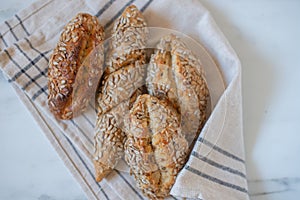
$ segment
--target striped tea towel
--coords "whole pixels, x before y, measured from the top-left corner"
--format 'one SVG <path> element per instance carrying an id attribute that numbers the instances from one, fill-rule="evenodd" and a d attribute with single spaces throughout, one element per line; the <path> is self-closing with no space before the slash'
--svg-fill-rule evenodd
<path id="1" fill-rule="evenodd" d="M 163 1 L 151 0 L 69 0 L 62 1 L 56 0 L 39 0 L 0 25 L 0 67 L 16 91 L 21 100 L 32 114 L 51 143 L 90 199 L 146 199 L 136 187 L 133 179 L 128 173 L 121 170 L 115 170 L 104 180 L 100 183 L 96 183 L 92 164 L 93 144 L 93 130 L 95 115 L 94 106 L 90 103 L 89 110 L 77 118 L 69 121 L 58 121 L 52 116 L 47 107 L 47 66 L 49 57 L 65 24 L 79 12 L 88 12 L 97 16 L 106 29 L 109 36 L 109 30 L 114 21 L 127 5 L 134 4 L 145 14 L 149 26 L 163 27 L 177 30 L 190 36 L 203 44 L 213 57 L 223 75 L 225 86 L 225 90 L 218 100 L 209 119 L 199 137 L 188 161 L 180 173 L 171 191 L 172 197 L 169 199 L 196 198 L 208 200 L 213 199 L 248 199 L 244 155 L 244 148 L 242 130 L 241 81 L 241 70 L 240 63 L 236 55 L 214 22 L 208 11 L 197 0 L 167 0 Z M 122 161 L 118 169 L 122 169 Z"/>

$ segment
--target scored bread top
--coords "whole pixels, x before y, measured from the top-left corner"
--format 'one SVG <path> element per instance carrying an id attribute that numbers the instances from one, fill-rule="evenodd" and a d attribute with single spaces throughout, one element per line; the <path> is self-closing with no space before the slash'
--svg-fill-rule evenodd
<path id="1" fill-rule="evenodd" d="M 209 93 L 202 68 L 201 63 L 177 36 L 172 34 L 166 36 L 161 39 L 156 51 L 152 56 L 148 67 L 146 83 L 149 94 L 154 95 L 162 99 L 166 99 L 179 111 L 181 118 L 181 125 L 183 134 L 187 137 L 190 145 L 198 135 L 206 120 L 206 110 L 208 103 Z"/>
<path id="2" fill-rule="evenodd" d="M 179 116 L 176 110 L 165 100 L 160 100 L 156 97 L 147 94 L 139 95 L 130 112 L 128 127 L 126 130 L 127 134 L 127 139 L 125 145 L 125 159 L 129 166 L 137 182 L 138 187 L 142 190 L 145 195 L 152 199 L 156 199 L 163 198 L 169 195 L 170 190 L 175 181 L 177 174 L 184 164 L 186 160 L 188 151 L 188 144 L 185 138 L 181 133 Z"/>
<path id="3" fill-rule="evenodd" d="M 49 108 L 57 118 L 64 119 L 68 119 L 72 118 L 74 114 L 81 111 L 85 106 L 88 100 L 91 90 L 95 90 L 96 80 L 102 74 L 103 52 L 101 45 L 104 39 L 104 32 L 103 28 L 99 23 L 97 18 L 85 13 L 79 13 L 66 25 L 54 50 L 49 62 L 48 77 L 48 85 L 49 91 L 48 100 Z M 93 59 L 87 59 L 88 55 L 94 50 L 98 52 L 93 52 Z M 75 85 L 77 93 L 74 95 L 74 89 Z M 74 99 L 75 96 L 79 99 Z"/>

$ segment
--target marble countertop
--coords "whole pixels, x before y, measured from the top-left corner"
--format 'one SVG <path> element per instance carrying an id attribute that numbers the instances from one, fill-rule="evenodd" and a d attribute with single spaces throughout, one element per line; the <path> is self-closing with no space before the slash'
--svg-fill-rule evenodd
<path id="1" fill-rule="evenodd" d="M 300 193 L 300 94 L 300 38 L 300 0 L 278 0 L 274 1 L 268 0 L 241 1 L 229 0 L 200 0 L 210 10 L 218 25 L 240 57 L 242 63 L 244 130 L 247 170 L 247 175 L 249 182 L 249 192 L 252 200 L 274 200 L 299 199 Z M 81 189 L 51 146 L 47 139 L 14 93 L 11 87 L 0 71 L 0 162 L 0 199 L 13 200 L 31 199 L 46 200 L 72 200 L 87 199 Z M 14 15 L 18 11 L 35 0 L 0 0 L 0 23 Z"/>

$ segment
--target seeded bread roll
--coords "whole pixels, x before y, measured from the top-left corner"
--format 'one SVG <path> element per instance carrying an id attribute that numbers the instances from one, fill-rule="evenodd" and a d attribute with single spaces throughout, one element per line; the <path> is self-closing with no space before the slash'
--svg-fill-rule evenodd
<path id="1" fill-rule="evenodd" d="M 181 124 L 182 132 L 186 137 L 190 145 L 198 135 L 206 120 L 206 110 L 208 103 L 209 93 L 200 61 L 196 59 L 192 51 L 188 49 L 182 41 L 176 35 L 168 35 L 163 37 L 157 47 L 158 50 L 152 56 L 148 69 L 146 82 L 149 94 L 159 97 L 161 99 L 166 99 L 171 102 L 181 115 Z"/>
<path id="2" fill-rule="evenodd" d="M 146 27 L 146 23 L 143 14 L 139 11 L 135 5 L 131 5 L 126 8 L 122 14 L 114 24 L 112 33 L 112 37 L 110 39 L 110 45 L 111 49 L 106 63 L 107 67 L 104 73 L 107 75 L 123 67 L 128 65 L 137 63 L 141 65 L 145 64 L 146 60 L 146 55 L 145 51 L 146 41 L 148 30 Z"/>
<path id="3" fill-rule="evenodd" d="M 97 110 L 98 108 L 98 115 L 104 114 L 117 105 L 122 102 L 129 99 L 132 94 L 140 87 L 144 85 L 144 81 L 146 68 L 146 65 L 140 65 L 136 64 L 131 64 L 116 71 L 109 75 L 108 76 L 103 83 L 103 85 L 99 94 L 98 101 L 97 100 L 98 105 Z"/>
<path id="4" fill-rule="evenodd" d="M 116 20 L 112 31 L 112 35 L 110 43 L 110 52 L 107 58 L 103 81 L 99 89 L 99 92 L 97 100 L 98 106 L 98 115 L 102 114 L 106 112 L 123 101 L 130 98 L 130 96 L 134 93 L 136 89 L 144 85 L 144 75 L 146 67 L 146 58 L 145 49 L 147 34 L 146 22 L 141 12 L 133 4 L 125 9 L 121 16 Z"/>
<path id="5" fill-rule="evenodd" d="M 90 98 L 94 96 L 98 83 L 98 81 L 103 72 L 102 68 L 104 59 L 102 43 L 104 39 L 104 29 L 99 23 L 97 18 L 85 13 L 78 13 L 65 27 L 60 37 L 59 41 L 50 58 L 48 73 L 48 87 L 49 91 L 48 100 L 48 104 L 51 112 L 59 119 L 70 119 L 80 113 L 86 106 Z"/>
<path id="6" fill-rule="evenodd" d="M 145 66 L 146 58 L 144 50 L 147 36 L 146 24 L 141 12 L 133 5 L 125 9 L 121 16 L 115 22 L 112 32 L 112 37 L 110 43 L 110 51 L 107 57 L 106 67 L 103 78 L 98 90 L 98 95 L 96 100 L 97 110 L 97 116 L 95 143 L 94 163 L 96 174 L 96 180 L 101 181 L 116 165 L 124 152 L 123 146 L 126 138 L 124 131 L 120 125 L 124 121 L 126 111 L 129 111 L 130 97 L 132 101 L 142 92 L 137 89 L 145 84 L 146 64 Z"/>
<path id="7" fill-rule="evenodd" d="M 146 88 L 142 87 L 137 90 L 131 97 L 130 100 L 124 101 L 109 111 L 104 114 L 100 115 L 97 120 L 96 128 L 95 143 L 96 150 L 94 158 L 94 164 L 96 172 L 96 181 L 101 181 L 117 164 L 119 160 L 124 154 L 124 144 L 126 139 L 126 135 L 124 131 L 124 123 L 123 119 L 126 119 L 129 114 L 129 110 L 136 99 L 140 95 L 146 92 Z"/>
<path id="8" fill-rule="evenodd" d="M 188 148 L 188 143 L 185 138 L 181 133 L 179 116 L 176 110 L 165 100 L 160 100 L 157 98 L 148 94 L 144 94 L 139 96 L 130 111 L 128 127 L 126 130 L 127 135 L 127 139 L 125 143 L 125 159 L 130 167 L 131 172 L 134 176 L 138 186 L 143 192 L 147 196 L 151 199 L 161 199 L 168 196 L 171 188 L 175 181 L 177 174 L 183 166 L 187 158 Z"/>

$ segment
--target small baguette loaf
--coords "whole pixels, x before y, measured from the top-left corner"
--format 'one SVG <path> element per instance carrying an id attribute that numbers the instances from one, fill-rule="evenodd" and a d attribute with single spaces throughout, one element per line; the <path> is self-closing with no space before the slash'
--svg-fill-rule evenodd
<path id="1" fill-rule="evenodd" d="M 94 96 L 99 80 L 103 72 L 102 68 L 104 60 L 103 48 L 102 43 L 104 39 L 104 29 L 99 23 L 97 18 L 85 13 L 78 13 L 65 27 L 61 35 L 58 43 L 54 50 L 49 62 L 48 77 L 48 87 L 49 91 L 48 100 L 48 104 L 51 112 L 59 119 L 70 119 L 80 113 L 86 106 L 90 98 Z"/>
<path id="2" fill-rule="evenodd" d="M 200 61 L 196 59 L 194 55 L 176 35 L 168 35 L 163 37 L 158 45 L 156 52 L 152 55 L 148 70 L 146 82 L 149 94 L 156 96 L 161 99 L 166 99 L 171 102 L 181 115 L 181 124 L 182 132 L 186 137 L 190 145 L 198 135 L 206 120 L 206 110 L 208 103 L 209 93 Z"/>
<path id="3" fill-rule="evenodd" d="M 183 166 L 186 161 L 188 150 L 188 143 L 185 138 L 181 133 L 179 116 L 176 110 L 166 100 L 160 100 L 157 98 L 148 94 L 144 94 L 139 96 L 130 111 L 129 122 L 127 125 L 127 139 L 125 143 L 125 159 L 129 166 L 131 171 L 136 179 L 137 185 L 143 192 L 147 196 L 151 199 L 161 199 L 168 196 L 171 188 L 175 181 L 177 175 L 179 171 Z"/>
<path id="4" fill-rule="evenodd" d="M 139 88 L 145 84 L 146 65 L 145 47 L 147 33 L 145 20 L 141 12 L 133 5 L 125 9 L 121 16 L 115 22 L 112 32 L 112 37 L 110 43 L 110 51 L 107 57 L 106 67 L 103 78 L 98 90 L 98 94 L 96 99 L 97 111 L 97 118 L 95 140 L 94 164 L 96 173 L 96 180 L 101 181 L 115 166 L 124 153 L 123 145 L 126 138 L 124 131 L 120 124 L 122 124 L 125 117 L 126 111 L 128 112 L 130 108 L 130 98 L 133 102 L 137 96 L 142 93 Z"/>

